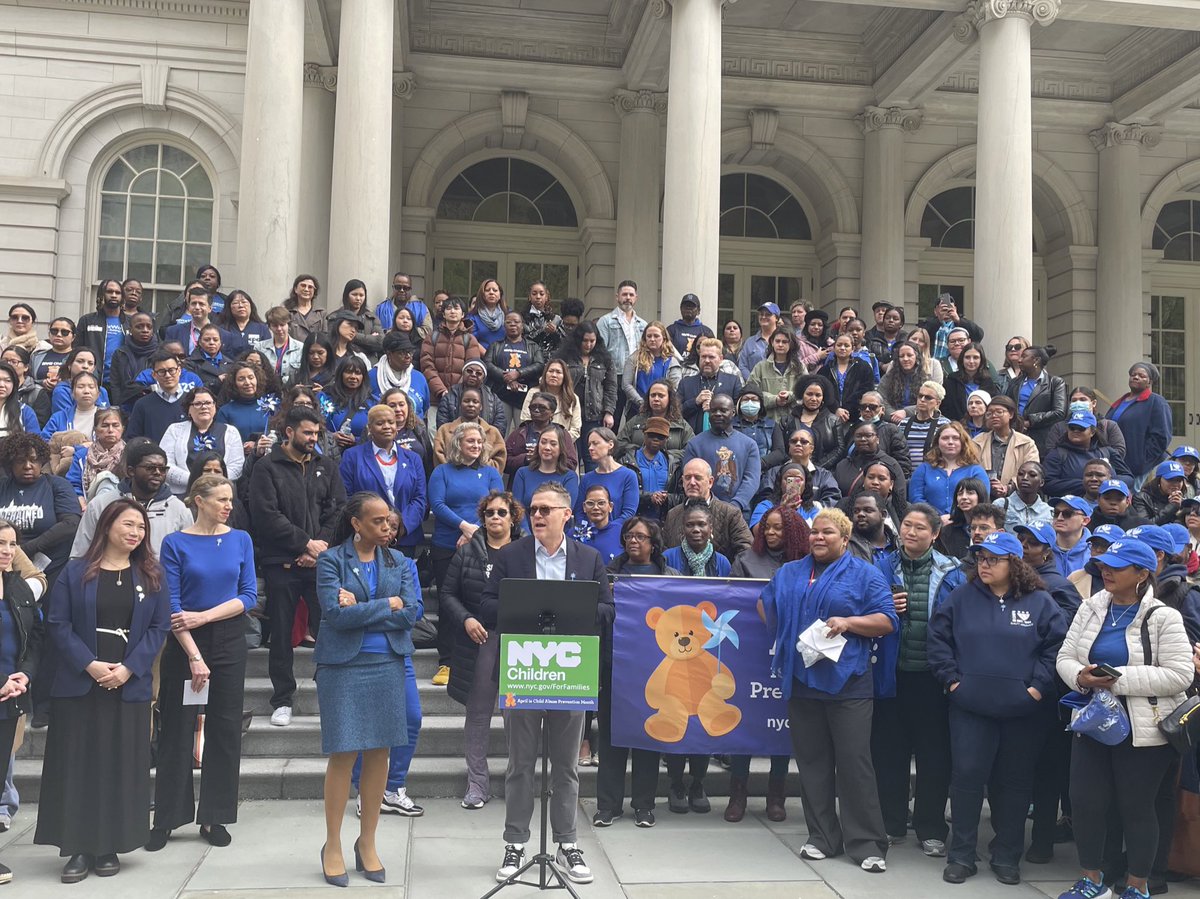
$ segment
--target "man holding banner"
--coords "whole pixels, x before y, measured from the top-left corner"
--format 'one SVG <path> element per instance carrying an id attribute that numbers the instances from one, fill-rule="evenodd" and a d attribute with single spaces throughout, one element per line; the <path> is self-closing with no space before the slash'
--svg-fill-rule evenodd
<path id="1" fill-rule="evenodd" d="M 505 855 L 495 878 L 503 883 L 523 865 L 535 800 L 535 768 L 540 755 L 542 721 L 547 726 L 552 793 L 549 814 L 554 841 L 559 844 L 556 860 L 574 883 L 589 883 L 594 879 L 577 844 L 576 823 L 579 784 L 577 763 L 584 719 L 584 711 L 509 709 L 503 712 L 508 758 L 505 780 Z M 601 634 L 610 634 L 615 611 L 604 565 L 599 552 L 565 537 L 565 527 L 572 514 L 570 495 L 563 486 L 551 480 L 536 488 L 528 508 L 531 535 L 510 544 L 496 554 L 495 563 L 482 597 L 481 610 L 485 620 L 498 620 L 499 588 L 505 578 L 593 581 L 601 583 L 597 622 Z"/>

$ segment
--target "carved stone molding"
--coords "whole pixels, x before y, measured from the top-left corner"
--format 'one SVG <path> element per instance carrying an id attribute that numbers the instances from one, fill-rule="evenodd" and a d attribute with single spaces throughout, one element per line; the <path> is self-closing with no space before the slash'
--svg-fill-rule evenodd
<path id="1" fill-rule="evenodd" d="M 58 0 L 62 5 L 78 7 L 89 7 L 127 12 L 189 16 L 245 21 L 248 19 L 249 4 L 240 0 Z"/>
<path id="2" fill-rule="evenodd" d="M 918 109 L 899 107 L 885 107 L 867 106 L 863 112 L 855 117 L 855 121 L 864 133 L 868 133 L 889 128 L 902 130 L 907 133 L 915 132 L 921 127 L 923 116 L 922 111 Z"/>
<path id="3" fill-rule="evenodd" d="M 754 150 L 769 151 L 774 145 L 778 127 L 779 115 L 778 110 L 771 108 L 756 108 L 748 111 L 747 116 L 751 131 L 751 145 Z"/>
<path id="4" fill-rule="evenodd" d="M 1098 152 L 1116 146 L 1136 146 L 1151 149 L 1161 143 L 1162 129 L 1157 126 L 1147 126 L 1114 122 L 1109 122 L 1088 134 Z"/>
<path id="5" fill-rule="evenodd" d="M 665 114 L 667 103 L 667 93 L 644 90 L 617 90 L 612 99 L 617 112 L 622 116 L 637 112 L 648 112 L 657 115 Z"/>
<path id="6" fill-rule="evenodd" d="M 416 87 L 416 80 L 415 73 L 409 71 L 393 73 L 393 96 L 398 99 L 403 100 L 407 100 L 411 99 Z"/>
<path id="7" fill-rule="evenodd" d="M 670 7 L 668 0 L 651 0 L 650 6 L 652 15 L 658 19 L 662 19 L 666 17 Z"/>
<path id="8" fill-rule="evenodd" d="M 165 63 L 157 61 L 141 63 L 140 70 L 142 87 L 143 105 L 153 110 L 165 110 L 167 84 L 171 67 Z"/>
<path id="9" fill-rule="evenodd" d="M 337 67 L 323 67 L 313 63 L 305 63 L 304 68 L 304 87 L 309 88 L 319 88 L 332 92 L 336 92 L 338 73 Z"/>
<path id="10" fill-rule="evenodd" d="M 959 41 L 967 43 L 972 41 L 980 28 L 989 22 L 1012 16 L 1019 16 L 1043 26 L 1048 26 L 1056 19 L 1060 9 L 1062 0 L 970 0 L 966 9 L 955 21 L 955 36 Z"/>
<path id="11" fill-rule="evenodd" d="M 503 130 L 506 134 L 519 136 L 524 134 L 528 110 L 529 95 L 525 92 L 519 91 L 501 91 L 500 102 Z"/>

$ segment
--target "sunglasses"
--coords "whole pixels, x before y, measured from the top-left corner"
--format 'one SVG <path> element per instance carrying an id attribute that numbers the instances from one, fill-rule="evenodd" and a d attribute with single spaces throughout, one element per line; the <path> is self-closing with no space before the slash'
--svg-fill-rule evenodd
<path id="1" fill-rule="evenodd" d="M 1012 344 L 1005 347 L 1005 351 L 1007 352 L 1024 351 L 1024 346 L 1017 344 Z"/>
<path id="2" fill-rule="evenodd" d="M 918 394 L 918 400 L 931 401 L 937 401 L 937 397 L 935 395 L 927 394 Z"/>
<path id="3" fill-rule="evenodd" d="M 554 510 L 567 510 L 569 507 L 563 506 L 531 505 L 528 509 L 530 516 L 541 516 L 548 517 Z"/>
<path id="4" fill-rule="evenodd" d="M 16 314 L 10 316 L 10 321 L 19 322 L 32 322 L 32 317 L 28 315 L 14 315 Z"/>
<path id="5" fill-rule="evenodd" d="M 876 410 L 882 408 L 877 404 L 870 404 L 860 403 L 860 409 L 865 411 Z"/>
<path id="6" fill-rule="evenodd" d="M 1059 518 L 1068 519 L 1076 515 L 1082 514 L 1079 510 L 1073 509 L 1056 509 L 1053 513 L 1053 518 Z"/>
<path id="7" fill-rule="evenodd" d="M 49 334 L 55 336 L 69 336 L 75 333 L 71 330 L 62 328 L 49 328 Z"/>
<path id="8" fill-rule="evenodd" d="M 509 515 L 509 510 L 506 508 L 498 508 L 494 509 L 485 509 L 483 515 L 488 518 L 507 518 Z"/>

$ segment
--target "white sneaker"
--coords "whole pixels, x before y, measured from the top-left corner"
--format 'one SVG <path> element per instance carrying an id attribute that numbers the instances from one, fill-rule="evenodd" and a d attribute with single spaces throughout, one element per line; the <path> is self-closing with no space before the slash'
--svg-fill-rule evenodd
<path id="1" fill-rule="evenodd" d="M 290 725 L 292 718 L 292 708 L 289 706 L 282 706 L 275 709 L 270 718 L 270 723 L 275 726 L 284 727 Z"/>
<path id="2" fill-rule="evenodd" d="M 869 873 L 884 873 L 886 870 L 886 861 L 881 857 L 874 856 L 864 859 L 860 866 L 861 869 Z"/>
<path id="3" fill-rule="evenodd" d="M 803 859 L 817 861 L 826 859 L 826 855 L 814 845 L 810 843 L 806 843 L 801 847 L 799 855 Z"/>
<path id="4" fill-rule="evenodd" d="M 388 814 L 396 814 L 411 817 L 418 817 L 424 815 L 424 809 L 407 796 L 405 786 L 396 791 L 385 791 L 381 803 L 381 813 Z"/>
<path id="5" fill-rule="evenodd" d="M 525 856 L 524 844 L 506 844 L 502 864 L 496 874 L 496 882 L 503 882 L 515 874 L 518 869 L 524 864 Z"/>
<path id="6" fill-rule="evenodd" d="M 564 871 L 569 880 L 576 883 L 592 883 L 593 875 L 590 869 L 585 863 L 582 852 L 574 842 L 567 844 L 560 844 L 556 856 L 555 861 Z"/>

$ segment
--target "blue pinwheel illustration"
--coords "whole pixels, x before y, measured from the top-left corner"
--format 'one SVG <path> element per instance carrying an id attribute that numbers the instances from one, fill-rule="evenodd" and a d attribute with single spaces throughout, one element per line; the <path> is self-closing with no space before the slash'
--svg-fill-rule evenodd
<path id="1" fill-rule="evenodd" d="M 715 621 L 703 609 L 701 613 L 703 626 L 709 630 L 712 635 L 702 648 L 709 649 L 716 648 L 717 652 L 718 671 L 721 671 L 721 645 L 727 638 L 735 648 L 739 648 L 739 636 L 730 623 L 734 617 L 738 614 L 738 610 L 731 610 L 721 613 Z"/>

